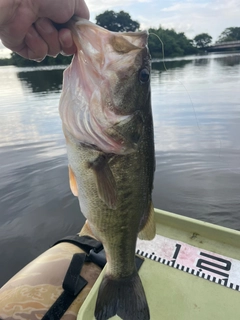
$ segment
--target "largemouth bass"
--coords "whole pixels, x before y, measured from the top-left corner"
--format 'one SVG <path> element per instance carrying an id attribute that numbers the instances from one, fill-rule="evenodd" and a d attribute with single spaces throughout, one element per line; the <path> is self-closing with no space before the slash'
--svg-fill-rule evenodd
<path id="1" fill-rule="evenodd" d="M 137 237 L 151 240 L 155 235 L 155 229 L 151 196 L 155 164 L 152 116 L 150 94 L 150 57 L 147 46 L 148 32 L 130 33 L 117 33 L 111 32 L 83 19 L 79 19 L 70 25 L 74 36 L 74 40 L 78 50 L 73 59 L 71 65 L 64 71 L 63 87 L 59 109 L 66 141 L 69 166 L 70 187 L 74 195 L 78 196 L 81 210 L 87 220 L 85 227 L 91 230 L 92 234 L 104 244 L 107 260 L 107 266 L 105 275 L 100 287 L 96 304 L 95 314 L 96 320 L 103 320 L 108 319 L 117 314 L 124 320 L 150 320 L 149 310 L 142 284 L 135 265 L 135 249 Z"/>

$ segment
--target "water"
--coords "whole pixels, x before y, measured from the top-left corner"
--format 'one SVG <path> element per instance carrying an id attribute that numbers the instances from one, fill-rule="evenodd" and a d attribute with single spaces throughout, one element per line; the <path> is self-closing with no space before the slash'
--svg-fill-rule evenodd
<path id="1" fill-rule="evenodd" d="M 165 61 L 167 71 L 161 61 L 153 63 L 152 78 L 152 100 L 155 130 L 156 164 L 155 184 L 153 194 L 154 206 L 159 208 L 224 226 L 240 230 L 240 139 L 240 54 L 222 55 L 218 54 L 201 57 L 190 57 Z M 0 286 L 25 265 L 45 250 L 61 237 L 78 232 L 83 224 L 84 220 L 79 210 L 77 199 L 69 191 L 66 150 L 58 110 L 63 68 L 18 68 L 9 66 L 0 68 L 0 201 L 1 205 L 0 218 L 1 263 L 0 268 Z"/>

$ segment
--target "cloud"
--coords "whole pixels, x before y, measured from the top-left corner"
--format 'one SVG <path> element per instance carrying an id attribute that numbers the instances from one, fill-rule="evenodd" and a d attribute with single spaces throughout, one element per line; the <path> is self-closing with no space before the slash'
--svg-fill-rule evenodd
<path id="1" fill-rule="evenodd" d="M 239 0 L 227 0 L 229 1 L 221 0 L 215 0 L 214 2 L 213 0 L 212 10 L 221 11 L 229 10 L 232 11 L 234 9 L 240 8 L 240 4 Z"/>
<path id="2" fill-rule="evenodd" d="M 146 11 L 145 16 L 149 16 L 149 22 L 143 21 L 144 27 L 155 25 L 157 27 L 160 25 L 165 28 L 173 28 L 178 32 L 185 32 L 188 37 L 192 38 L 196 35 L 204 32 L 209 33 L 215 41 L 223 30 L 228 27 L 235 26 L 239 26 L 239 14 L 240 4 L 239 0 L 212 0 L 208 1 L 194 0 L 179 1 L 172 2 L 163 1 L 163 7 L 155 7 L 155 12 Z M 156 23 L 157 19 L 160 23 Z M 141 19 L 138 20 L 141 24 Z"/>
<path id="3" fill-rule="evenodd" d="M 161 11 L 165 12 L 184 11 L 190 9 L 192 11 L 194 9 L 200 9 L 208 7 L 209 3 L 199 3 L 187 2 L 185 3 L 181 2 L 173 5 L 172 6 L 163 8 Z"/>
<path id="4" fill-rule="evenodd" d="M 11 51 L 4 46 L 1 41 L 0 39 L 0 59 L 3 58 L 9 58 L 10 56 Z"/>
<path id="5" fill-rule="evenodd" d="M 2 48 L 4 49 L 0 49 L 0 59 L 7 58 L 9 58 L 11 53 L 11 50 L 10 50 L 6 48 Z"/>
<path id="6" fill-rule="evenodd" d="M 110 2 L 106 0 L 90 0 L 87 2 L 90 9 L 91 15 L 91 20 L 95 23 L 95 16 L 107 10 L 112 10 L 116 11 L 123 10 L 127 12 L 131 15 L 132 19 L 137 20 L 140 24 L 141 29 L 147 29 L 150 27 L 158 28 L 160 25 L 165 28 L 172 28 L 179 32 L 185 32 L 186 36 L 193 39 L 197 34 L 205 32 L 212 35 L 214 42 L 225 28 L 239 25 L 239 18 L 240 0 L 185 0 L 181 1 L 167 0 L 140 0 L 136 1 L 130 0 L 114 0 Z"/>
<path id="7" fill-rule="evenodd" d="M 117 7 L 121 7 L 124 12 L 126 7 L 126 11 L 128 6 L 133 5 L 137 6 L 139 2 L 140 3 L 148 3 L 153 1 L 155 0 L 113 0 L 109 2 L 108 0 L 97 0 L 99 1 L 93 0 L 89 0 L 87 3 L 88 6 L 90 10 L 90 13 L 98 14 L 106 10 L 110 10 L 115 8 Z"/>

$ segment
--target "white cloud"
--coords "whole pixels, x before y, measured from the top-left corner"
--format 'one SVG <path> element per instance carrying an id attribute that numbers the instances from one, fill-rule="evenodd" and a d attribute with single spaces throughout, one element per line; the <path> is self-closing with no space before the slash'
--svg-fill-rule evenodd
<path id="1" fill-rule="evenodd" d="M 10 56 L 11 51 L 5 47 L 4 46 L 1 41 L 0 39 L 0 59 L 3 58 L 9 58 Z"/>
<path id="2" fill-rule="evenodd" d="M 121 7 L 123 11 L 125 7 L 127 12 L 127 6 L 133 5 L 137 6 L 138 3 L 148 3 L 153 1 L 155 0 L 114 0 L 110 1 L 106 0 L 97 0 L 99 1 L 93 0 L 88 0 L 87 3 L 88 6 L 90 10 L 90 13 L 98 14 L 106 10 L 110 10 L 115 8 L 117 7 Z"/>
<path id="3" fill-rule="evenodd" d="M 3 58 L 9 58 L 11 53 L 11 51 L 9 49 L 5 48 L 1 49 L 0 50 L 0 59 Z"/>
<path id="4" fill-rule="evenodd" d="M 214 0 L 213 3 L 212 10 L 218 10 L 216 11 L 223 10 L 228 10 L 232 11 L 232 9 L 238 10 L 239 7 L 240 9 L 240 4 L 239 0 L 230 0 L 226 1 L 222 0 Z"/>
<path id="5" fill-rule="evenodd" d="M 165 2 L 165 6 L 160 9 L 158 13 L 156 11 L 155 18 L 158 15 L 160 23 L 164 28 L 173 28 L 179 32 L 185 32 L 188 37 L 193 38 L 197 34 L 204 32 L 209 33 L 215 41 L 225 28 L 233 26 L 239 26 L 240 24 L 239 18 L 240 0 L 228 0 L 230 1 L 223 0 L 199 1 L 193 0 L 191 1 L 186 1 L 176 2 L 173 4 Z M 152 17 L 152 21 L 157 20 Z"/>
<path id="6" fill-rule="evenodd" d="M 184 11 L 189 9 L 191 10 L 195 9 L 204 8 L 208 7 L 209 3 L 201 3 L 185 2 L 186 3 L 181 2 L 173 5 L 172 6 L 163 8 L 161 11 L 165 12 L 180 11 Z"/>

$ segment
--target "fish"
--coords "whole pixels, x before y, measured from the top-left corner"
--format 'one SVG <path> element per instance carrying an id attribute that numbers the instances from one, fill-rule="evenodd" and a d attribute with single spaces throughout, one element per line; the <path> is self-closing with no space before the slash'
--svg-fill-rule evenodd
<path id="1" fill-rule="evenodd" d="M 148 31 L 119 33 L 112 32 L 82 18 L 72 20 L 69 24 L 77 50 L 69 67 L 64 71 L 62 91 L 59 106 L 59 111 L 66 143 L 69 166 L 69 180 L 72 193 L 78 197 L 81 211 L 86 219 L 84 230 L 90 230 L 94 237 L 102 242 L 105 250 L 107 262 L 105 274 L 99 288 L 94 315 L 96 320 L 104 320 L 116 315 L 125 320 L 150 320 L 150 313 L 144 289 L 135 264 L 135 253 L 137 237 L 150 240 L 154 238 L 155 234 L 154 211 L 152 201 L 152 195 L 155 164 L 154 138 L 150 86 L 151 59 L 147 45 L 148 37 Z"/>

